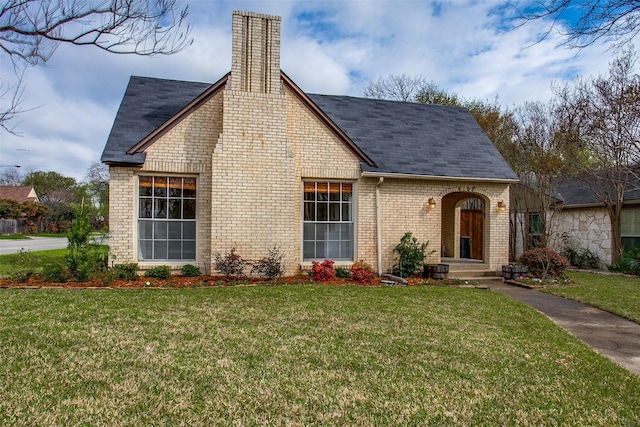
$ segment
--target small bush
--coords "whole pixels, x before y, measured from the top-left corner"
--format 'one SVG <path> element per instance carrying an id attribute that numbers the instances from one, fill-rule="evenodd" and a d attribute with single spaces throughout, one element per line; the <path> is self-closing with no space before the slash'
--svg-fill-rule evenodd
<path id="1" fill-rule="evenodd" d="M 139 277 L 138 274 L 139 267 L 137 263 L 127 263 L 123 264 L 117 264 L 112 267 L 113 277 L 116 279 L 122 279 L 130 281 L 138 280 Z"/>
<path id="2" fill-rule="evenodd" d="M 427 254 L 426 249 L 429 243 L 428 241 L 422 244 L 418 243 L 417 238 L 413 237 L 411 232 L 406 232 L 398 245 L 393 249 L 398 255 L 398 262 L 393 269 L 393 273 L 400 276 L 414 276 L 421 273 L 424 264 L 424 260 Z M 428 252 L 433 253 L 434 251 Z"/>
<path id="3" fill-rule="evenodd" d="M 325 260 L 321 263 L 313 260 L 312 265 L 311 275 L 314 280 L 323 282 L 328 281 L 335 278 L 334 261 L 329 260 Z"/>
<path id="4" fill-rule="evenodd" d="M 101 276 L 108 266 L 108 246 L 95 244 L 91 237 L 93 229 L 89 219 L 89 212 L 76 206 L 72 206 L 75 217 L 72 223 L 68 237 L 68 252 L 65 258 L 67 268 L 74 281 L 83 282 L 95 277 Z"/>
<path id="5" fill-rule="evenodd" d="M 12 281 L 16 283 L 23 283 L 28 281 L 30 277 L 35 274 L 38 258 L 29 251 L 22 249 L 18 252 L 13 264 L 9 270 L 9 274 Z"/>
<path id="6" fill-rule="evenodd" d="M 598 255 L 588 249 L 584 248 L 577 250 L 571 247 L 565 247 L 561 253 L 569 262 L 573 266 L 578 268 L 591 269 L 596 269 L 600 267 L 601 261 Z"/>
<path id="7" fill-rule="evenodd" d="M 549 248 L 536 248 L 523 253 L 519 260 L 520 263 L 528 266 L 530 273 L 537 277 L 546 278 L 547 276 L 556 277 L 562 277 L 566 268 L 570 265 L 568 260 L 559 253 Z"/>
<path id="8" fill-rule="evenodd" d="M 359 283 L 363 283 L 370 284 L 372 281 L 375 274 L 371 266 L 363 261 L 358 261 L 352 265 L 350 270 L 352 279 Z"/>
<path id="9" fill-rule="evenodd" d="M 181 270 L 181 274 L 186 277 L 196 277 L 201 275 L 201 271 L 198 267 L 191 264 L 186 264 L 182 266 Z"/>
<path id="10" fill-rule="evenodd" d="M 351 273 L 350 269 L 343 267 L 336 267 L 335 270 L 335 276 L 338 278 L 343 278 L 347 279 L 351 278 Z"/>
<path id="11" fill-rule="evenodd" d="M 625 273 L 630 274 L 640 275 L 640 247 L 636 247 L 624 252 L 619 262 L 610 266 L 608 270 L 621 272 Z"/>
<path id="12" fill-rule="evenodd" d="M 220 253 L 216 252 L 214 256 L 215 262 L 214 261 L 215 270 L 221 273 L 225 276 L 232 277 L 245 277 L 244 269 L 248 263 L 236 252 L 236 248 L 234 246 L 229 252 L 222 255 Z"/>
<path id="13" fill-rule="evenodd" d="M 43 266 L 42 275 L 43 281 L 47 282 L 60 283 L 64 283 L 70 280 L 70 275 L 68 270 L 65 265 L 60 262 L 52 262 Z"/>
<path id="14" fill-rule="evenodd" d="M 159 280 L 165 280 L 171 277 L 171 270 L 169 266 L 165 265 L 161 265 L 147 270 L 143 275 L 148 278 L 155 278 Z"/>
<path id="15" fill-rule="evenodd" d="M 255 263 L 252 268 L 251 273 L 252 274 L 256 273 L 270 279 L 280 278 L 284 273 L 284 267 L 283 262 L 284 255 L 278 246 L 275 246 L 271 249 L 270 249 L 265 257 Z"/>

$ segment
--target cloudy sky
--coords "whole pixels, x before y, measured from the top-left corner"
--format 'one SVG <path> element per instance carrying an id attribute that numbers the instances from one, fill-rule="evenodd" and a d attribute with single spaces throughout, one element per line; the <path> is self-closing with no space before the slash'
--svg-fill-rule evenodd
<path id="1" fill-rule="evenodd" d="M 0 130 L 0 164 L 20 164 L 22 173 L 32 170 L 55 171 L 82 181 L 91 162 L 99 159 L 130 76 L 134 75 L 213 83 L 230 70 L 231 57 L 231 14 L 234 9 L 282 16 L 281 67 L 305 92 L 360 96 L 366 82 L 392 74 L 422 75 L 441 87 L 465 97 L 493 99 L 497 96 L 501 106 L 512 107 L 527 101 L 545 100 L 551 97 L 550 83 L 606 72 L 614 53 L 598 44 L 578 52 L 558 47 L 560 40 L 554 32 L 546 41 L 535 43 L 548 28 L 548 23 L 540 21 L 518 27 L 507 0 L 395 1 L 371 0 L 331 1 L 228 1 L 188 0 L 190 13 L 187 19 L 192 28 L 193 45 L 178 54 L 155 58 L 108 54 L 89 47 L 60 46 L 48 64 L 27 70 L 24 80 L 23 108 L 29 109 L 13 122 L 19 137 Z M 1 58 L 3 80 L 11 72 L 6 58 Z"/>

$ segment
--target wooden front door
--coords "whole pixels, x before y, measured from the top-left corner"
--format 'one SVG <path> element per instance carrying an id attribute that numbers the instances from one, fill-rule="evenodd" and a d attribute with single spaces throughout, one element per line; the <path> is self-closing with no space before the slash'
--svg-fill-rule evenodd
<path id="1" fill-rule="evenodd" d="M 461 240 L 460 245 L 461 252 L 460 256 L 473 259 L 483 259 L 483 234 L 484 212 L 476 210 L 462 210 L 460 218 L 460 236 Z M 465 248 L 468 244 L 468 250 Z"/>

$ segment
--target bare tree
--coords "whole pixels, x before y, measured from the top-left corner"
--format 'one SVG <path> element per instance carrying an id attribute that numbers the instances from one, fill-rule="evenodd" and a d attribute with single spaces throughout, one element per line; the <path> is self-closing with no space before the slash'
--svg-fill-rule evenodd
<path id="1" fill-rule="evenodd" d="M 563 105 L 564 123 L 572 123 L 572 132 L 581 142 L 589 154 L 583 170 L 582 179 L 588 185 L 595 196 L 606 208 L 611 224 L 612 252 L 612 262 L 616 264 L 622 253 L 621 231 L 620 227 L 621 213 L 626 191 L 637 187 L 640 156 L 640 75 L 634 72 L 636 58 L 632 47 L 621 53 L 610 65 L 608 75 L 587 79 L 579 79 L 555 90 Z"/>
<path id="2" fill-rule="evenodd" d="M 640 2 L 636 0 L 542 0 L 534 2 L 525 2 L 531 12 L 520 12 L 520 16 L 527 22 L 535 20 L 551 20 L 548 31 L 543 35 L 542 40 L 558 28 L 562 35 L 566 37 L 565 45 L 574 48 L 583 48 L 591 45 L 600 40 L 614 43 L 614 46 L 620 48 L 629 43 L 640 33 Z"/>
<path id="3" fill-rule="evenodd" d="M 171 54 L 181 50 L 190 44 L 189 27 L 184 23 L 188 12 L 187 7 L 182 8 L 177 0 L 97 0 L 93 1 L 79 0 L 7 0 L 0 8 L 0 59 L 5 56 L 12 64 L 19 83 L 11 86 L 3 86 L 2 99 L 11 99 L 0 113 L 0 126 L 11 132 L 8 124 L 20 111 L 22 71 L 27 67 L 41 65 L 51 58 L 60 44 L 70 44 L 80 46 L 92 46 L 111 53 L 143 55 L 147 56 Z"/>
<path id="4" fill-rule="evenodd" d="M 6 166 L 2 167 L 2 171 L 0 174 L 0 185 L 13 186 L 17 186 L 21 185 L 22 179 L 21 175 L 18 168 L 14 166 Z"/>
<path id="5" fill-rule="evenodd" d="M 553 228 L 553 219 L 558 210 L 552 208 L 556 201 L 558 183 L 565 177 L 572 174 L 573 164 L 567 157 L 568 150 L 561 132 L 560 117 L 556 114 L 557 106 L 554 102 L 545 103 L 539 102 L 528 102 L 515 109 L 515 119 L 518 124 L 514 142 L 519 148 L 520 158 L 518 162 L 520 181 L 525 189 L 520 208 L 526 214 L 538 213 L 539 223 L 539 242 L 525 242 L 524 249 L 537 246 L 542 247 L 549 247 L 552 242 Z"/>
<path id="6" fill-rule="evenodd" d="M 428 84 L 423 76 L 409 76 L 405 74 L 400 75 L 390 75 L 386 77 L 381 77 L 374 81 L 369 82 L 364 88 L 363 93 L 364 97 L 379 99 L 386 99 L 407 102 L 414 102 L 418 93 Z"/>

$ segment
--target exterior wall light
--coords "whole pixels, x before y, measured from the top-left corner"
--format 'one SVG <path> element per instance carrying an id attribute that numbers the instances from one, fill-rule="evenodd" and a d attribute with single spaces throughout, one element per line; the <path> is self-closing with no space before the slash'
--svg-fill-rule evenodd
<path id="1" fill-rule="evenodd" d="M 500 212 L 504 212 L 506 209 L 506 204 L 502 200 L 498 202 L 497 207 L 498 211 Z"/>
<path id="2" fill-rule="evenodd" d="M 434 198 L 432 197 L 431 196 L 428 200 L 428 207 L 430 210 L 435 209 L 436 205 L 436 202 Z"/>

